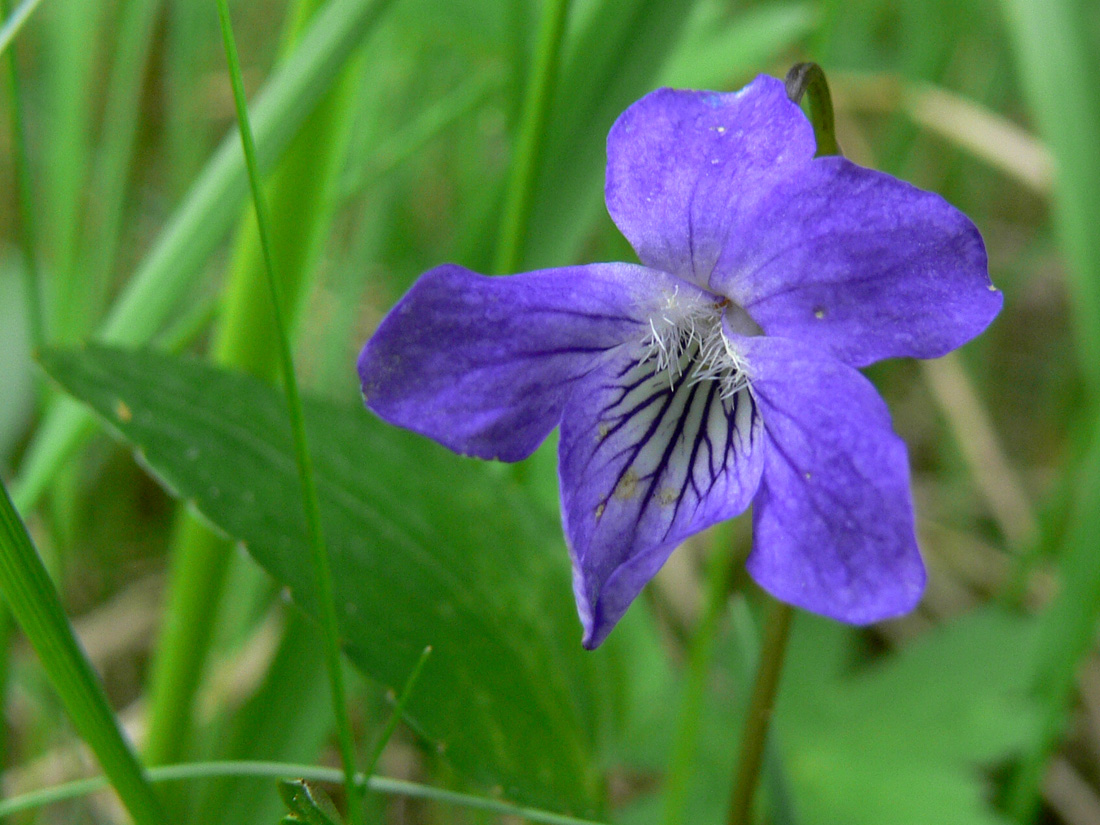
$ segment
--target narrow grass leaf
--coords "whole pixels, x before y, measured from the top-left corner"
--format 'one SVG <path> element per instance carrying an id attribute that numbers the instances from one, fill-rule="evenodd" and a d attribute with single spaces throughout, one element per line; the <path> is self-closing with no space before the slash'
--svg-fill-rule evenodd
<path id="1" fill-rule="evenodd" d="M 152 338 L 177 307 L 179 301 L 240 214 L 247 187 L 243 156 L 235 133 L 226 137 L 164 229 L 109 313 L 96 338 L 113 343 L 144 343 Z M 381 0 L 331 0 L 316 16 L 292 57 L 278 69 L 256 100 L 252 114 L 260 169 L 269 169 L 338 74 L 342 66 L 372 26 L 384 4 Z M 29 448 L 11 493 L 21 509 L 33 507 L 56 471 L 90 430 L 90 419 L 77 405 L 62 401 L 50 409 Z"/>
<path id="2" fill-rule="evenodd" d="M 1084 4 L 1068 0 L 1002 0 L 1014 44 L 1021 83 L 1034 118 L 1055 159 L 1054 194 L 1055 227 L 1069 267 L 1070 302 L 1080 366 L 1089 395 L 1092 445 L 1083 462 L 1061 548 L 1060 572 L 1062 588 L 1045 611 L 1034 677 L 1034 690 L 1044 704 L 1044 726 L 1013 777 L 1008 794 L 1008 809 L 1019 822 L 1030 822 L 1038 806 L 1045 767 L 1063 731 L 1077 666 L 1093 647 L 1100 614 L 1100 562 L 1095 538 L 1100 534 L 1100 486 L 1095 478 L 1100 446 L 1100 236 L 1094 226 L 1100 211 L 1100 87 L 1096 82 L 1096 47 L 1087 37 L 1091 21 Z"/>
<path id="3" fill-rule="evenodd" d="M 43 0 L 23 0 L 0 26 L 0 55 L 8 48 L 30 16 Z"/>
<path id="4" fill-rule="evenodd" d="M 539 171 L 529 225 L 536 229 L 529 233 L 520 259 L 524 269 L 563 265 L 573 259 L 599 212 L 604 179 L 606 137 L 613 121 L 628 105 L 651 89 L 670 53 L 675 49 L 696 0 L 604 0 L 588 10 L 566 45 L 561 78 L 547 129 L 543 162 Z"/>
<path id="5" fill-rule="evenodd" d="M 274 324 L 275 335 L 288 411 L 310 551 L 324 640 L 328 672 L 344 770 L 349 815 L 352 825 L 359 825 L 364 821 L 360 796 L 355 786 L 355 749 L 350 727 L 340 656 L 336 610 L 333 600 L 333 588 L 330 556 L 324 540 L 311 455 L 304 427 L 302 407 L 286 323 L 280 284 L 276 276 L 269 238 L 269 219 L 256 158 L 256 148 L 247 110 L 247 103 L 227 1 L 218 0 L 217 5 L 235 104 L 238 126 L 244 152 Z"/>
<path id="6" fill-rule="evenodd" d="M 75 728 L 92 750 L 129 813 L 139 825 L 160 825 L 164 821 L 158 800 L 122 733 L 101 685 L 69 624 L 53 584 L 4 486 L 0 482 L 0 592 L 34 648 L 51 683 Z"/>
<path id="7" fill-rule="evenodd" d="M 603 825 L 597 822 L 566 816 L 543 810 L 515 805 L 503 801 L 470 795 L 388 777 L 361 777 L 360 781 L 370 791 L 394 796 L 431 801 L 459 808 L 495 814 L 542 825 Z M 149 777 L 152 782 L 175 782 L 226 776 L 234 776 L 278 779 L 297 777 L 310 782 L 336 783 L 342 779 L 338 770 L 306 764 L 252 761 L 194 763 L 150 768 Z M 0 802 L 0 817 L 91 794 L 108 786 L 105 778 L 95 777 L 68 783 Z"/>

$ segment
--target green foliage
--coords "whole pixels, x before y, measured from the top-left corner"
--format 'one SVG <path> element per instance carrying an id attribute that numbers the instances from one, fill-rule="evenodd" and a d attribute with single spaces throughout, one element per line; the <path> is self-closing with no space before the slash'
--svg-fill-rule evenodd
<path id="1" fill-rule="evenodd" d="M 279 793 L 290 812 L 282 821 L 282 825 L 344 825 L 332 802 L 322 790 L 311 785 L 304 780 L 284 780 L 279 782 Z"/>
<path id="2" fill-rule="evenodd" d="M 313 403 L 306 406 L 307 431 L 314 457 L 325 534 L 331 552 L 342 641 L 349 658 L 382 684 L 399 691 L 427 644 L 434 650 L 407 705 L 406 716 L 432 749 L 482 785 L 518 800 L 582 813 L 595 809 L 597 795 L 591 760 L 594 748 L 582 705 L 591 699 L 590 671 L 579 646 L 569 589 L 566 558 L 558 527 L 487 466 L 457 457 L 413 435 L 390 429 L 360 408 Z M 305 610 L 315 616 L 317 604 L 284 402 L 276 391 L 253 379 L 153 353 L 92 348 L 79 352 L 50 352 L 43 357 L 44 366 L 69 392 L 89 404 L 133 445 L 144 464 L 175 494 L 187 500 L 214 525 L 243 544 Z"/>
<path id="3" fill-rule="evenodd" d="M 994 806 L 995 772 L 1021 753 L 1037 732 L 1039 707 L 1027 694 L 1030 673 L 1022 665 L 1034 651 L 1036 624 L 989 608 L 954 622 L 907 646 L 904 651 L 858 667 L 850 633 L 842 626 L 803 614 L 796 621 L 775 715 L 775 758 L 765 768 L 764 789 L 777 820 L 809 825 L 927 825 L 1004 825 Z M 701 717 L 704 729 L 725 734 L 702 739 L 695 750 L 694 774 L 681 822 L 713 822 L 722 818 L 735 758 L 727 740 L 741 728 L 752 663 L 736 655 L 728 633 L 722 633 L 716 667 Z M 663 698 L 651 700 L 642 732 L 620 756 L 635 764 L 654 764 L 662 733 L 674 729 L 680 685 L 665 683 Z M 659 797 L 647 797 L 632 808 L 626 821 L 632 825 L 662 821 Z M 784 804 L 791 807 L 788 820 L 778 818 Z"/>
<path id="4" fill-rule="evenodd" d="M 779 75 L 807 59 L 824 66 L 836 99 L 839 141 L 852 158 L 940 192 L 979 224 L 1007 305 L 991 331 L 955 359 L 966 387 L 944 390 L 913 365 L 885 364 L 872 370 L 911 449 L 921 539 L 933 576 L 920 616 L 895 628 L 856 630 L 799 618 L 759 801 L 774 825 L 1045 822 L 1079 824 L 1042 782 L 1052 758 L 1096 791 L 1094 725 L 1072 723 L 1095 656 L 1100 587 L 1100 438 L 1096 438 L 1100 355 L 1100 153 L 1100 16 L 1085 0 L 745 0 L 571 0 L 547 125 L 536 138 L 531 226 L 519 250 L 522 268 L 633 256 L 602 208 L 604 144 L 611 121 L 633 100 L 658 85 L 734 89 L 759 72 Z M 274 258 L 289 295 L 302 383 L 348 406 L 309 405 L 326 521 L 339 538 L 338 588 L 345 658 L 368 675 L 348 697 L 361 767 L 388 741 L 377 771 L 424 781 L 395 791 L 423 797 L 398 812 L 411 825 L 493 821 L 447 807 L 450 784 L 631 823 L 722 821 L 758 634 L 738 596 L 732 633 L 719 591 L 701 612 L 702 574 L 690 565 L 650 590 L 597 654 L 581 654 L 557 512 L 554 441 L 514 471 L 463 460 L 381 425 L 357 405 L 353 359 L 366 334 L 421 271 L 444 261 L 490 267 L 536 48 L 541 0 L 258 0 L 231 3 L 272 214 Z M 252 556 L 201 542 L 188 579 L 160 491 L 123 466 L 104 439 L 76 452 L 100 427 L 78 402 L 39 386 L 26 341 L 68 342 L 166 346 L 269 376 L 273 357 L 266 293 L 254 290 L 257 255 L 214 5 L 183 0 L 0 2 L 4 82 L 0 83 L 0 471 L 55 580 L 54 630 L 113 619 L 106 652 L 88 635 L 111 704 L 76 712 L 78 732 L 135 702 L 156 706 L 161 661 L 172 693 L 150 734 L 162 760 L 326 760 L 333 729 L 293 464 L 280 396 L 249 381 L 162 356 L 99 350 L 50 356 L 50 364 L 204 520 L 249 549 Z M 4 795 L 41 787 L 33 765 L 69 765 L 54 692 L 78 685 L 26 651 L 12 618 L 0 616 L 0 684 L 7 684 Z M 165 794 L 180 822 L 268 825 L 287 813 L 272 777 L 340 778 L 323 773 L 214 770 L 174 774 Z M 172 581 L 161 600 L 137 613 L 113 613 L 147 572 Z M 1003 484 L 1039 513 L 1035 541 L 994 504 Z M 434 648 L 400 713 L 393 706 L 428 643 Z M 397 815 L 374 790 L 365 798 L 378 822 Z M 131 624 L 165 631 L 117 649 Z M 72 821 L 73 807 L 43 812 L 42 823 Z M 709 553 L 732 540 L 726 530 L 707 539 Z M 747 518 L 732 543 L 747 553 Z M 1017 618 L 979 605 L 1013 603 Z M 282 591 L 306 610 L 276 603 Z"/>
<path id="5" fill-rule="evenodd" d="M 1035 625 L 995 610 L 987 610 L 958 620 L 894 655 L 857 671 L 829 676 L 839 663 L 822 664 L 822 651 L 839 652 L 843 629 L 806 616 L 793 643 L 778 716 L 784 762 L 797 793 L 799 821 L 811 825 L 831 823 L 917 825 L 932 822 L 948 825 L 991 825 L 1004 821 L 992 809 L 993 769 L 1019 753 L 1037 730 L 1038 708 L 1027 696 L 1029 673 L 1022 665 L 1034 651 Z"/>

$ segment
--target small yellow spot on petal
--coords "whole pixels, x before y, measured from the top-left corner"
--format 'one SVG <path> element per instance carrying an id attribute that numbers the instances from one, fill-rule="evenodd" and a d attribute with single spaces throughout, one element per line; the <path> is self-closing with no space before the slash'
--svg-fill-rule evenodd
<path id="1" fill-rule="evenodd" d="M 658 494 L 658 500 L 661 505 L 668 506 L 676 502 L 678 495 L 675 489 L 666 487 L 660 490 Z"/>
<path id="2" fill-rule="evenodd" d="M 129 407 L 121 400 L 116 402 L 115 411 L 116 416 L 121 422 L 126 423 L 131 422 L 133 415 Z"/>
<path id="3" fill-rule="evenodd" d="M 812 475 L 809 471 L 804 474 L 805 479 L 808 481 L 812 480 Z"/>
<path id="4" fill-rule="evenodd" d="M 815 318 L 820 320 L 824 318 L 826 313 L 824 307 L 817 307 L 813 310 Z"/>
<path id="5" fill-rule="evenodd" d="M 595 511 L 595 517 L 597 521 L 601 518 L 605 510 L 606 506 L 606 502 L 605 502 L 598 505 Z"/>
<path id="6" fill-rule="evenodd" d="M 613 496 L 620 500 L 628 500 L 634 497 L 637 493 L 638 483 L 639 479 L 637 473 L 632 469 L 628 469 L 623 475 L 613 491 Z"/>

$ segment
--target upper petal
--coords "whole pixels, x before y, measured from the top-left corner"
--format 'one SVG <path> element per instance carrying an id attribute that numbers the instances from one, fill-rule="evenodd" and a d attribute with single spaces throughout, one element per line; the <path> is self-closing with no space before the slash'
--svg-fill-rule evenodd
<path id="1" fill-rule="evenodd" d="M 628 264 L 596 264 L 489 278 L 455 265 L 440 266 L 424 274 L 382 322 L 359 356 L 358 368 L 366 404 L 387 421 L 431 437 L 455 451 L 480 457 L 514 461 L 528 456 L 557 423 L 572 383 L 592 369 L 608 350 L 630 340 L 640 340 L 649 330 L 649 316 L 674 291 L 689 286 L 663 273 Z"/>
<path id="2" fill-rule="evenodd" d="M 760 490 L 754 503 L 754 548 L 747 561 L 748 571 L 762 587 L 781 600 L 845 622 L 863 624 L 896 616 L 911 610 L 920 599 L 926 576 L 916 543 L 906 446 L 892 430 L 888 409 L 870 382 L 854 369 L 809 346 L 787 339 L 757 337 L 738 339 L 752 374 L 752 387 L 764 424 L 766 453 Z"/>
<path id="3" fill-rule="evenodd" d="M 740 239 L 739 226 L 770 187 L 813 157 L 815 145 L 811 126 L 797 106 L 788 100 L 782 81 L 762 75 L 738 92 L 729 94 L 659 89 L 633 104 L 618 119 L 609 133 L 606 202 L 611 216 L 645 264 L 705 286 L 727 238 Z"/>
<path id="4" fill-rule="evenodd" d="M 799 339 L 827 347 L 834 356 L 858 368 L 887 357 L 938 357 L 966 342 L 984 330 L 1000 309 L 1003 295 L 991 285 L 983 241 L 973 222 L 939 196 L 880 172 L 860 167 L 840 157 L 821 157 L 777 184 L 756 208 L 737 243 L 729 245 L 716 267 L 711 287 L 744 306 L 767 334 Z"/>
<path id="5" fill-rule="evenodd" d="M 693 381 L 689 368 L 678 376 L 658 364 L 656 359 L 640 360 L 638 349 L 624 348 L 579 382 L 563 413 L 559 450 L 563 521 L 574 567 L 574 588 L 584 631 L 584 645 L 590 649 L 600 644 L 675 547 L 687 537 L 716 522 L 736 516 L 746 508 L 757 487 L 761 470 L 760 423 L 752 397 L 745 389 L 724 399 L 720 383 L 713 380 Z"/>

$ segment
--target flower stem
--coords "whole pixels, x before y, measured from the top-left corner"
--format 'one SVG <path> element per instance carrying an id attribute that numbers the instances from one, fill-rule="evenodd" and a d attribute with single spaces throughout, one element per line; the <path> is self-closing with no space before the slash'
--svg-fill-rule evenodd
<path id="1" fill-rule="evenodd" d="M 570 0 L 543 0 L 535 64 L 528 86 L 508 184 L 493 270 L 495 274 L 507 274 L 515 271 L 520 266 L 534 195 L 534 185 L 543 148 L 547 122 L 559 71 L 561 48 Z"/>
<path id="2" fill-rule="evenodd" d="M 303 497 L 304 510 L 310 538 L 310 550 L 316 577 L 317 597 L 322 620 L 323 634 L 347 794 L 348 818 L 353 825 L 364 822 L 361 792 L 356 784 L 354 744 L 347 712 L 330 559 L 324 542 L 318 498 L 306 436 L 301 403 L 285 320 L 280 285 L 274 271 L 268 229 L 270 224 L 260 183 L 255 145 L 250 124 L 238 57 L 226 0 L 218 0 L 217 7 L 229 69 L 241 138 L 255 210 L 257 230 L 270 292 L 273 316 Z"/>
<path id="3" fill-rule="evenodd" d="M 767 739 L 768 731 L 793 615 L 793 608 L 782 602 L 771 600 L 756 678 L 750 700 L 746 722 L 741 741 L 739 760 L 734 777 L 734 788 L 730 804 L 728 820 L 729 825 L 748 825 L 751 821 L 752 804 Z"/>
<path id="4" fill-rule="evenodd" d="M 800 102 L 804 94 L 808 94 L 811 121 L 813 126 L 817 147 L 817 156 L 842 154 L 835 135 L 834 113 L 829 88 L 824 72 L 818 64 L 811 62 L 803 62 L 792 67 L 785 79 L 787 95 L 796 104 Z"/>
<path id="5" fill-rule="evenodd" d="M 793 608 L 782 602 L 771 600 L 757 672 L 742 738 L 728 818 L 729 825 L 748 825 L 751 821 L 753 799 L 764 755 L 770 721 L 793 616 Z M 834 115 L 830 92 L 824 72 L 817 63 L 803 62 L 792 67 L 785 79 L 786 92 L 792 102 L 799 104 L 806 93 L 809 97 L 810 117 L 817 145 L 817 156 L 842 154 L 835 133 Z"/>

